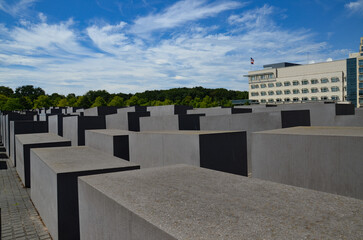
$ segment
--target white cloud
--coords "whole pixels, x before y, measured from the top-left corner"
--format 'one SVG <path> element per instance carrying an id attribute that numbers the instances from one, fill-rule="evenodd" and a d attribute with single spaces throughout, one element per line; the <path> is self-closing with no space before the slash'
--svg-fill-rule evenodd
<path id="1" fill-rule="evenodd" d="M 0 0 L 0 10 L 4 11 L 5 12 L 14 17 L 23 15 L 27 12 L 28 8 L 34 4 L 37 0 L 21 0 L 14 4 L 10 5 L 4 0 Z"/>
<path id="2" fill-rule="evenodd" d="M 142 34 L 149 33 L 156 30 L 164 29 L 168 29 L 180 26 L 185 23 L 190 21 L 194 21 L 205 18 L 213 16 L 221 12 L 228 10 L 237 8 L 243 6 L 243 4 L 236 2 L 230 1 L 218 2 L 220 3 L 206 4 L 206 0 L 184 0 L 176 3 L 162 12 L 157 14 L 152 14 L 145 17 L 141 17 L 135 20 L 134 24 L 131 28 L 131 32 L 138 34 Z"/>
<path id="3" fill-rule="evenodd" d="M 65 94 L 72 92 L 82 94 L 89 90 L 105 89 L 110 92 L 137 92 L 145 90 L 200 86 L 213 88 L 218 87 L 240 90 L 248 89 L 248 81 L 242 76 L 251 70 L 250 57 L 255 59 L 255 69 L 265 64 L 283 61 L 305 63 L 309 60 L 324 61 L 329 57 L 338 59 L 345 55 L 347 50 L 330 52 L 326 42 L 314 42 L 314 36 L 310 31 L 302 29 L 294 30 L 284 29 L 276 25 L 272 17 L 276 9 L 266 5 L 260 8 L 246 11 L 242 14 L 227 18 L 233 30 L 216 31 L 220 25 L 206 26 L 196 24 L 186 27 L 186 31 L 172 31 L 171 38 L 157 39 L 144 39 L 129 32 L 134 27 L 122 22 L 115 24 L 92 25 L 85 29 L 77 30 L 72 20 L 55 24 L 48 24 L 45 16 L 39 15 L 40 23 L 33 23 L 24 21 L 22 25 L 9 29 L 0 23 L 0 85 L 7 85 L 13 88 L 27 83 L 44 88 L 47 93 L 57 92 Z M 196 9 L 211 8 L 222 4 L 207 5 L 199 1 Z M 171 7 L 158 16 L 163 16 L 170 12 Z M 182 24 L 181 20 L 174 22 L 173 27 Z M 264 22 L 269 23 L 271 27 L 265 27 Z"/>
<path id="4" fill-rule="evenodd" d="M 358 14 L 363 15 L 363 0 L 359 0 L 354 2 L 350 2 L 346 4 L 345 3 L 345 8 L 346 8 L 353 14 Z"/>

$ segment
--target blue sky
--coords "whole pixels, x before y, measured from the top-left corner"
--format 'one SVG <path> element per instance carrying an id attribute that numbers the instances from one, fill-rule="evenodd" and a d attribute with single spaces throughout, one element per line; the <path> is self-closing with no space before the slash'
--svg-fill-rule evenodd
<path id="1" fill-rule="evenodd" d="M 264 64 L 286 61 L 305 64 L 309 62 L 322 62 L 330 58 L 334 60 L 347 58 L 349 53 L 358 51 L 360 37 L 363 37 L 363 0 L 303 0 L 295 1 L 283 0 L 279 1 L 187 0 L 179 1 L 157 0 L 108 0 L 0 0 L 0 85 L 8 86 L 14 89 L 19 86 L 30 84 L 42 88 L 49 94 L 56 92 L 64 94 L 72 93 L 83 94 L 89 90 L 97 90 L 104 89 L 112 93 L 133 93 L 148 90 L 201 86 L 209 88 L 224 88 L 236 90 L 248 90 L 248 80 L 242 76 L 251 70 L 261 69 Z M 255 65 L 250 66 L 250 57 L 254 57 Z"/>

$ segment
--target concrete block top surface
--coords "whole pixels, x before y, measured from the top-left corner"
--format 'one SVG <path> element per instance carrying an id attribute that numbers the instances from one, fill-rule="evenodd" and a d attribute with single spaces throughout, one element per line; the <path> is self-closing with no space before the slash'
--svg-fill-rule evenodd
<path id="1" fill-rule="evenodd" d="M 180 135 L 200 135 L 217 134 L 232 133 L 239 132 L 243 132 L 245 131 L 234 130 L 230 131 L 226 131 L 220 130 L 222 131 L 215 130 L 211 131 L 207 130 L 182 130 L 178 131 L 178 130 L 173 131 L 164 130 L 160 131 L 144 131 L 136 133 L 137 134 L 161 134 Z"/>
<path id="2" fill-rule="evenodd" d="M 85 183 L 127 209 L 176 239 L 310 239 L 361 239 L 363 232 L 363 201 L 316 191 L 244 177 L 186 165 L 175 165 L 167 167 L 80 177 L 79 181 Z"/>
<path id="3" fill-rule="evenodd" d="M 86 132 L 91 132 L 101 134 L 113 136 L 128 135 L 132 133 L 136 133 L 132 131 L 131 131 L 116 129 L 100 129 L 96 130 L 86 130 Z"/>
<path id="4" fill-rule="evenodd" d="M 56 173 L 64 173 L 77 172 L 97 170 L 105 169 L 120 168 L 127 168 L 129 167 L 134 168 L 140 165 L 134 164 L 129 162 L 89 147 L 83 146 L 79 146 L 75 147 L 65 147 L 43 148 L 36 148 L 31 150 L 35 154 L 41 159 Z"/>
<path id="5" fill-rule="evenodd" d="M 16 137 L 21 143 L 26 144 L 46 143 L 53 142 L 66 142 L 70 141 L 70 140 L 63 137 L 57 135 L 53 133 L 36 133 L 34 134 L 17 134 Z"/>
<path id="6" fill-rule="evenodd" d="M 276 134 L 297 135 L 310 135 L 331 136 L 335 136 L 356 137 L 363 137 L 363 127 L 322 127 L 319 126 L 315 127 L 296 127 L 280 129 L 270 130 L 258 132 L 255 133 L 272 134 Z"/>

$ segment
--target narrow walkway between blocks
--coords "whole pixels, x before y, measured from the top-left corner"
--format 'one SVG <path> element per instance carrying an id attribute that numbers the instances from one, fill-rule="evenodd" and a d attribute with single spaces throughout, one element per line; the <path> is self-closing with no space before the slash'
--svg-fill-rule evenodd
<path id="1" fill-rule="evenodd" d="M 30 189 L 24 188 L 16 171 L 10 164 L 8 158 L 4 158 L 5 156 L 3 152 L 1 152 L 0 159 L 0 197 L 1 219 L 1 235 L 0 239 L 4 240 L 15 239 L 39 239 L 43 240 L 51 238 L 48 232 L 30 199 Z M 0 151 L 4 148 L 0 147 Z"/>

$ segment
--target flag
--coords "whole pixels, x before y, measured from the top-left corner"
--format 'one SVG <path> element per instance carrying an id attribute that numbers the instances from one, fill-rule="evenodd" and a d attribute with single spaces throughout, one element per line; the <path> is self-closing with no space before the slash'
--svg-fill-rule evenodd
<path id="1" fill-rule="evenodd" d="M 251 56 L 251 64 L 253 65 L 254 64 L 254 60 Z"/>

